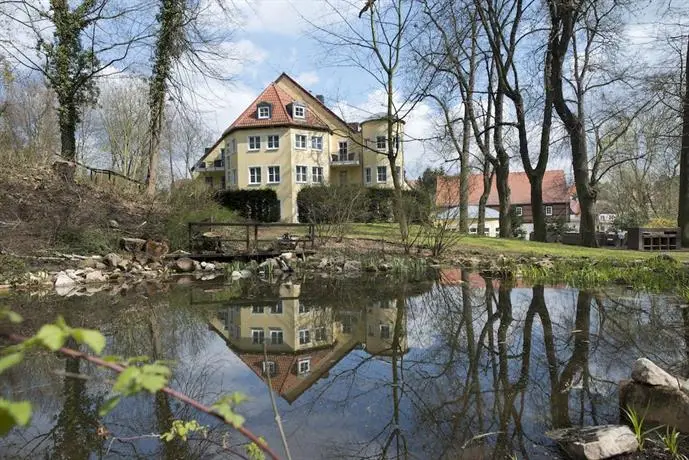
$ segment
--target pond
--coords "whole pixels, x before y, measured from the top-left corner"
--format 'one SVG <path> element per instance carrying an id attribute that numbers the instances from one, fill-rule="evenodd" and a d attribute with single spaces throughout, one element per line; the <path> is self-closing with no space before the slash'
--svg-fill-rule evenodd
<path id="1" fill-rule="evenodd" d="M 406 283 L 373 277 L 360 279 L 295 279 L 272 283 L 203 282 L 184 285 L 140 286 L 125 293 L 66 298 L 22 295 L 0 298 L 25 318 L 18 331 L 28 334 L 60 314 L 72 325 L 100 329 L 108 338 L 106 354 L 149 357 L 173 362 L 172 387 L 210 405 L 223 395 L 239 391 L 250 398 L 237 408 L 249 429 L 262 436 L 278 453 L 284 453 L 269 397 L 269 377 L 293 459 L 376 458 L 440 459 L 445 458 L 559 458 L 559 452 L 544 435 L 551 428 L 618 421 L 617 383 L 629 375 L 632 361 L 644 355 L 665 368 L 679 368 L 689 356 L 689 313 L 670 296 L 644 294 L 619 288 L 587 291 L 564 287 L 510 286 L 467 272 L 448 270 L 432 281 Z M 31 401 L 35 412 L 29 429 L 16 429 L 0 441 L 1 458 L 226 458 L 245 454 L 244 440 L 234 431 L 166 395 L 142 395 L 124 400 L 104 418 L 98 417 L 98 407 L 109 396 L 113 375 L 85 363 L 48 353 L 36 353 L 1 376 L 3 396 Z M 196 420 L 210 428 L 206 437 L 195 435 L 187 442 L 161 443 L 156 436 L 168 430 L 173 419 Z"/>

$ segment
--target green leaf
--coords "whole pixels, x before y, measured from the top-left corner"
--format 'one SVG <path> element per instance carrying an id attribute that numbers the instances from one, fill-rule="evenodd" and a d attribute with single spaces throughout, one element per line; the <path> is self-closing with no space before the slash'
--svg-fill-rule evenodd
<path id="1" fill-rule="evenodd" d="M 119 395 L 109 399 L 102 404 L 99 409 L 99 416 L 102 417 L 106 416 L 109 413 L 117 406 L 121 398 Z"/>
<path id="2" fill-rule="evenodd" d="M 0 436 L 4 435 L 17 425 L 24 426 L 28 425 L 31 418 L 31 404 L 27 401 L 13 402 L 0 398 Z"/>
<path id="3" fill-rule="evenodd" d="M 23 360 L 24 355 L 21 351 L 16 353 L 13 353 L 6 356 L 0 358 L 0 374 L 9 368 L 19 363 Z"/>
<path id="4" fill-rule="evenodd" d="M 125 395 L 129 395 L 138 391 L 139 389 L 137 384 L 137 380 L 142 370 L 134 366 L 129 366 L 121 373 L 119 375 L 113 387 L 114 391 L 121 393 Z"/>
<path id="5" fill-rule="evenodd" d="M 38 332 L 35 337 L 38 341 L 52 351 L 56 351 L 62 347 L 69 334 L 61 328 L 52 324 L 45 324 Z"/>
<path id="6" fill-rule="evenodd" d="M 72 332 L 72 337 L 78 342 L 86 345 L 94 351 L 94 353 L 99 354 L 103 351 L 106 343 L 106 339 L 99 331 L 86 329 L 74 329 Z"/>
<path id="7" fill-rule="evenodd" d="M 12 323 L 19 323 L 24 319 L 19 314 L 10 310 L 0 310 L 0 319 L 2 319 L 6 318 Z"/>
<path id="8" fill-rule="evenodd" d="M 142 366 L 142 371 L 138 380 L 142 387 L 152 393 L 158 391 L 167 385 L 170 374 L 170 370 L 166 367 L 155 363 Z"/>

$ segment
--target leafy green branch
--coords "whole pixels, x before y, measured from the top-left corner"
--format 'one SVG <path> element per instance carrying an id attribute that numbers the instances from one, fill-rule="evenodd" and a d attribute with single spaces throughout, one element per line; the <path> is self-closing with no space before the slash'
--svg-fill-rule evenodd
<path id="1" fill-rule="evenodd" d="M 264 453 L 274 459 L 280 458 L 263 440 L 244 427 L 244 418 L 235 412 L 235 407 L 246 399 L 243 395 L 236 393 L 224 397 L 209 407 L 167 386 L 171 373 L 170 369 L 161 362 L 147 362 L 148 358 L 142 357 L 132 358 L 128 360 L 112 356 L 100 357 L 63 346 L 70 338 L 78 343 L 86 346 L 96 354 L 101 354 L 106 344 L 105 338 L 99 331 L 69 327 L 61 316 L 54 323 L 43 325 L 34 337 L 25 337 L 10 333 L 0 333 L 0 337 L 15 344 L 2 349 L 0 360 L 0 374 L 23 361 L 26 351 L 36 348 L 44 348 L 72 358 L 84 360 L 102 368 L 106 368 L 119 374 L 112 389 L 117 394 L 101 406 L 98 414 L 102 416 L 114 409 L 122 398 L 146 391 L 151 393 L 162 392 L 233 427 L 249 441 L 255 454 L 259 452 Z M 32 412 L 30 403 L 26 401 L 13 402 L 0 398 L 0 437 L 16 426 L 27 426 L 30 421 Z M 177 437 L 184 439 L 191 431 L 200 431 L 204 428 L 194 421 L 188 422 L 178 422 L 168 433 L 164 433 L 161 438 L 168 441 Z M 21 322 L 21 317 L 15 313 L 0 309 L 0 320 L 4 319 L 14 323 Z"/>

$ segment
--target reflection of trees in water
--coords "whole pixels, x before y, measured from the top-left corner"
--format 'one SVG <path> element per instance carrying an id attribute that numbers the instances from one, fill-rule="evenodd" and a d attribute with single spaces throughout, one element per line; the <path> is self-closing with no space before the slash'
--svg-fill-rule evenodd
<path id="1" fill-rule="evenodd" d="M 41 423 L 19 433 L 8 442 L 18 458 L 48 457 L 53 458 L 86 459 L 92 454 L 124 457 L 143 456 L 171 459 L 185 459 L 202 458 L 210 452 L 219 450 L 222 434 L 212 429 L 208 439 L 185 443 L 160 443 L 149 435 L 169 431 L 173 419 L 198 419 L 204 424 L 203 416 L 161 393 L 125 398 L 115 410 L 102 421 L 98 415 L 98 407 L 105 400 L 113 375 L 78 360 L 59 358 L 52 354 L 42 352 L 29 357 L 22 365 L 8 371 L 16 373 L 9 382 L 11 391 L 20 389 L 19 397 L 27 397 L 33 403 L 35 416 Z M 188 308 L 188 291 L 176 291 L 170 292 L 133 292 L 126 296 L 112 299 L 107 295 L 76 299 L 71 303 L 61 298 L 50 297 L 34 303 L 34 308 L 40 315 L 29 313 L 24 333 L 32 333 L 31 326 L 58 314 L 63 314 L 71 326 L 101 329 L 109 340 L 107 353 L 128 356 L 146 355 L 153 360 L 170 360 L 173 366 L 184 358 L 201 354 L 205 346 L 205 316 L 203 311 L 194 311 Z M 215 400 L 217 395 L 208 388 L 214 366 L 204 366 L 204 359 L 193 360 L 197 368 L 173 371 L 172 386 L 199 400 Z M 104 438 L 98 430 L 102 426 L 121 441 Z M 28 374 L 32 378 L 26 392 Z M 72 348 L 79 348 L 76 343 L 68 343 Z M 111 308 L 111 303 L 117 304 L 118 309 Z M 204 420 L 209 424 L 216 424 L 211 420 Z"/>

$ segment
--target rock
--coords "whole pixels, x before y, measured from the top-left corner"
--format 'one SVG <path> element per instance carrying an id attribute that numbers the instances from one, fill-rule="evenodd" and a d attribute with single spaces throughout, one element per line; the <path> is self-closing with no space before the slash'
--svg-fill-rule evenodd
<path id="1" fill-rule="evenodd" d="M 318 266 L 319 269 L 324 269 L 328 267 L 329 261 L 327 258 L 322 258 Z"/>
<path id="2" fill-rule="evenodd" d="M 85 274 L 87 275 L 85 277 L 86 282 L 97 283 L 103 283 L 108 281 L 107 277 L 101 272 L 97 270 L 95 270 Z"/>
<path id="3" fill-rule="evenodd" d="M 629 408 L 644 416 L 644 424 L 673 426 L 683 433 L 689 433 L 689 394 L 675 387 L 661 386 L 653 386 L 636 382 L 632 380 L 621 381 L 619 387 L 619 403 L 621 408 Z"/>
<path id="4" fill-rule="evenodd" d="M 164 267 L 158 262 L 153 262 L 149 264 L 148 263 L 148 268 L 152 270 L 160 270 Z"/>
<path id="5" fill-rule="evenodd" d="M 378 270 L 383 272 L 387 272 L 391 270 L 392 270 L 392 265 L 387 263 L 382 263 L 378 265 Z"/>
<path id="6" fill-rule="evenodd" d="M 293 272 L 293 270 L 282 258 L 278 258 L 277 261 L 279 265 L 279 269 L 280 271 L 289 273 Z"/>
<path id="7" fill-rule="evenodd" d="M 216 266 L 212 263 L 206 263 L 206 264 L 203 268 L 203 270 L 208 271 L 214 271 L 216 270 Z"/>
<path id="8" fill-rule="evenodd" d="M 146 244 L 146 240 L 138 238 L 133 238 L 121 237 L 119 243 L 120 248 L 125 251 L 134 253 L 143 251 Z"/>
<path id="9" fill-rule="evenodd" d="M 242 276 L 240 272 L 238 271 L 233 271 L 231 274 L 231 279 L 234 280 L 238 280 L 242 278 Z"/>
<path id="10" fill-rule="evenodd" d="M 361 271 L 362 265 L 363 264 L 359 261 L 346 261 L 343 266 L 343 270 L 351 272 L 352 271 Z"/>
<path id="11" fill-rule="evenodd" d="M 118 262 L 116 266 L 118 268 L 123 271 L 127 271 L 130 265 L 130 261 L 127 259 L 121 258 Z"/>
<path id="12" fill-rule="evenodd" d="M 186 273 L 191 272 L 195 270 L 195 265 L 192 259 L 185 257 L 183 257 L 176 260 L 174 264 L 175 269 L 180 272 Z"/>
<path id="13" fill-rule="evenodd" d="M 148 258 L 155 261 L 159 260 L 163 257 L 168 254 L 169 250 L 169 246 L 167 242 L 163 241 L 155 241 L 148 239 L 145 243 L 144 251 Z"/>
<path id="14" fill-rule="evenodd" d="M 100 262 L 92 258 L 88 258 L 83 260 L 79 263 L 79 267 L 82 268 L 95 268 L 96 264 Z"/>
<path id="15" fill-rule="evenodd" d="M 70 288 L 76 284 L 75 280 L 71 278 L 68 274 L 64 272 L 58 273 L 54 282 L 55 288 Z"/>
<path id="16" fill-rule="evenodd" d="M 289 261 L 297 257 L 296 256 L 293 252 L 285 252 L 280 255 L 281 258 L 286 261 Z"/>
<path id="17" fill-rule="evenodd" d="M 109 227 L 113 229 L 119 229 L 120 227 L 120 226 L 117 220 L 112 219 L 110 220 L 109 221 Z"/>
<path id="18" fill-rule="evenodd" d="M 373 273 L 378 271 L 378 269 L 375 264 L 371 263 L 369 263 L 364 267 L 364 271 Z"/>
<path id="19" fill-rule="evenodd" d="M 635 452 L 638 448 L 638 444 L 634 434 L 628 426 L 622 425 L 607 425 L 590 427 L 562 429 L 547 433 L 550 438 L 555 440 L 572 459 L 579 460 L 599 460 L 606 459 L 622 454 Z"/>
<path id="20" fill-rule="evenodd" d="M 116 268 L 122 259 L 120 256 L 114 253 L 109 253 L 104 257 L 104 261 L 106 265 L 112 268 Z"/>
<path id="21" fill-rule="evenodd" d="M 239 272 L 241 278 L 246 279 L 251 278 L 253 274 L 252 273 L 250 270 L 244 269 Z"/>
<path id="22" fill-rule="evenodd" d="M 635 361 L 633 365 L 631 376 L 635 382 L 653 386 L 665 386 L 677 389 L 681 388 L 681 383 L 679 379 L 671 375 L 662 369 L 647 358 L 640 358 Z"/>

